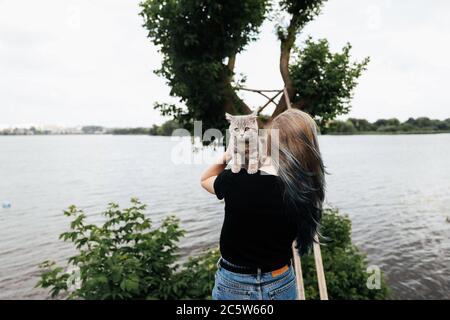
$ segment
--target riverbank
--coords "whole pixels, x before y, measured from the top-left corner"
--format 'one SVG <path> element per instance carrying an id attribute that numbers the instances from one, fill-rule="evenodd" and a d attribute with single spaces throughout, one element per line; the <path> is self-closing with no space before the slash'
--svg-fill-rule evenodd
<path id="1" fill-rule="evenodd" d="M 339 120 L 334 120 L 330 121 L 320 129 L 323 133 L 332 134 L 412 134 L 419 134 L 442 133 L 450 132 L 450 117 L 444 120 L 432 119 L 425 117 L 420 117 L 416 119 L 410 118 L 403 122 L 395 118 L 387 119 L 380 119 L 374 122 L 370 122 L 364 119 L 349 118 L 349 119 L 343 121 Z"/>
<path id="2" fill-rule="evenodd" d="M 450 130 L 447 130 L 443 131 L 422 131 L 404 132 L 398 131 L 400 132 L 380 132 L 376 131 L 360 132 L 353 132 L 355 133 L 349 132 L 348 133 L 342 132 L 337 132 L 325 133 L 321 135 L 340 136 L 344 136 L 349 135 L 347 136 L 368 135 L 380 135 L 384 136 L 389 135 L 414 135 L 435 134 L 446 134 L 450 133 Z"/>
<path id="3" fill-rule="evenodd" d="M 338 120 L 332 120 L 319 128 L 323 135 L 388 135 L 411 134 L 423 134 L 450 133 L 450 118 L 443 120 L 432 119 L 425 117 L 421 117 L 416 119 L 410 118 L 402 123 L 397 118 L 387 119 L 380 119 L 374 122 L 370 122 L 364 119 L 350 118 L 344 121 Z M 91 136 L 92 134 L 133 135 L 171 136 L 174 130 L 183 128 L 176 120 L 169 120 L 160 125 L 155 125 L 147 127 L 109 128 L 95 125 L 91 126 L 82 126 L 70 128 L 60 127 L 48 127 L 38 128 L 34 127 L 26 128 L 12 128 L 0 130 L 0 135 L 69 135 L 73 134 L 80 135 L 86 134 Z"/>

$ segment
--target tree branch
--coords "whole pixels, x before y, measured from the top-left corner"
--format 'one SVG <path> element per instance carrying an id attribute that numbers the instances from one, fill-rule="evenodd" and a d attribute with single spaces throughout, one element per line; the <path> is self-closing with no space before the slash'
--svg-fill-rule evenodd
<path id="1" fill-rule="evenodd" d="M 235 89 L 233 88 L 231 83 L 233 79 L 235 65 L 236 59 L 236 54 L 234 54 L 228 58 L 227 67 L 229 73 L 227 77 L 225 77 L 225 99 L 223 108 L 225 112 L 232 114 L 236 114 L 240 113 L 249 114 L 253 112 L 237 94 Z"/>
<path id="2" fill-rule="evenodd" d="M 289 69 L 290 55 L 296 39 L 297 25 L 298 24 L 296 15 L 293 15 L 290 21 L 290 23 L 287 29 L 287 33 L 286 37 L 281 38 L 280 55 L 280 64 L 279 66 L 281 75 L 289 97 L 289 100 L 293 101 L 292 100 L 295 94 L 295 91 L 292 80 L 289 74 Z M 287 109 L 285 93 L 281 97 L 277 106 L 272 115 L 272 119 L 273 118 Z"/>
<path id="3" fill-rule="evenodd" d="M 233 77 L 234 71 L 234 70 L 236 59 L 236 54 L 234 54 L 228 58 L 228 61 L 227 66 L 230 72 L 230 83 Z"/>

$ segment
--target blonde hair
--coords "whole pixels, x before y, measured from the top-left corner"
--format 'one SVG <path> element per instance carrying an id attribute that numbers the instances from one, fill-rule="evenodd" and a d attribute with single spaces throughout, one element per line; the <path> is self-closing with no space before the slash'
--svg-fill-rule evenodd
<path id="1" fill-rule="evenodd" d="M 289 109 L 274 118 L 269 126 L 268 147 L 268 154 L 273 154 L 272 148 L 277 148 L 278 156 L 273 158 L 273 163 L 282 182 L 285 210 L 289 217 L 297 226 L 297 248 L 300 254 L 306 253 L 311 247 L 320 224 L 325 191 L 324 167 L 317 138 L 318 130 L 317 125 L 310 115 L 297 109 Z M 273 130 L 278 130 L 278 139 L 272 139 Z"/>

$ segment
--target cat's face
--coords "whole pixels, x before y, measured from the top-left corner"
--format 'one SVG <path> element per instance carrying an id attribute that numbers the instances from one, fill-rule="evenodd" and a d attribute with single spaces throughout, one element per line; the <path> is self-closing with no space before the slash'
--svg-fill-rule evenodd
<path id="1" fill-rule="evenodd" d="M 226 113 L 226 118 L 230 123 L 229 131 L 230 129 L 230 134 L 235 136 L 240 139 L 244 139 L 247 140 L 254 137 L 258 135 L 258 129 L 257 116 L 255 112 L 249 115 L 234 116 Z"/>

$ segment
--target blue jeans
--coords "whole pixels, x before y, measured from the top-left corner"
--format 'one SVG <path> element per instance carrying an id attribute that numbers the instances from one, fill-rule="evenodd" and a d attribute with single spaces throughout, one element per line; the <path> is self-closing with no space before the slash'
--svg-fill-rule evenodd
<path id="1" fill-rule="evenodd" d="M 212 293 L 212 300 L 297 300 L 297 289 L 293 267 L 289 266 L 288 270 L 280 274 L 273 276 L 271 272 L 255 274 L 244 274 L 232 272 L 225 269 L 217 263 L 218 269 L 215 275 L 215 284 Z"/>

